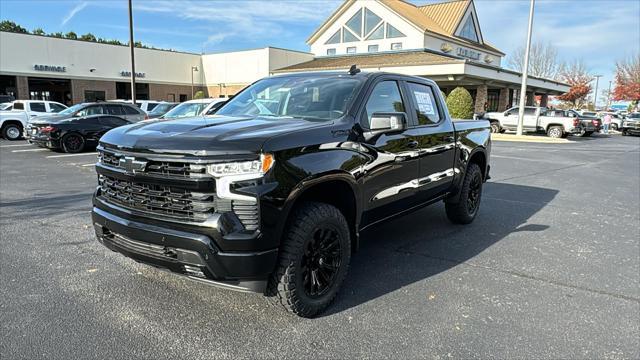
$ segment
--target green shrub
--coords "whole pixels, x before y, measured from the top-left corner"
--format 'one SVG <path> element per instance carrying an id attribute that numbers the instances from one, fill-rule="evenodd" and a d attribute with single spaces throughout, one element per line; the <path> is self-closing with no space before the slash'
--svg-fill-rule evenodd
<path id="1" fill-rule="evenodd" d="M 459 119 L 472 119 L 474 111 L 473 100 L 470 94 L 467 90 L 462 87 L 457 87 L 452 91 L 446 99 L 446 103 L 451 117 Z"/>
<path id="2" fill-rule="evenodd" d="M 205 95 L 203 91 L 198 91 L 194 94 L 193 99 L 204 99 L 205 97 Z"/>

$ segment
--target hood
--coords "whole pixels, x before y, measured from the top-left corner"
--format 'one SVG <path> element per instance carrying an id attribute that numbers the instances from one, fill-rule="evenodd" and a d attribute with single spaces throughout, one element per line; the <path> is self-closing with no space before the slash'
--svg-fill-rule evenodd
<path id="1" fill-rule="evenodd" d="M 187 154 L 201 156 L 205 155 L 254 154 L 262 150 L 263 143 L 270 138 L 295 131 L 314 128 L 326 125 L 331 122 L 288 118 L 208 116 L 210 117 L 197 117 L 166 120 L 161 119 L 141 122 L 117 128 L 110 131 L 103 136 L 100 141 L 102 145 L 130 151 L 145 152 Z"/>
<path id="2" fill-rule="evenodd" d="M 59 123 L 63 121 L 72 119 L 73 118 L 68 115 L 53 114 L 49 115 L 42 115 L 34 117 L 28 120 L 29 124 L 52 124 Z"/>

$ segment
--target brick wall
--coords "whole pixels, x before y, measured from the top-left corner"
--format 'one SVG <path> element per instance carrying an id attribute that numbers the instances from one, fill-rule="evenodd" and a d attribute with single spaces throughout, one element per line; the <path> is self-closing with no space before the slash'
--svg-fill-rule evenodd
<path id="1" fill-rule="evenodd" d="M 74 105 L 85 101 L 85 90 L 98 91 L 104 91 L 106 100 L 116 99 L 116 83 L 113 81 L 87 80 L 80 80 L 72 79 L 71 83 L 72 101 Z"/>
<path id="2" fill-rule="evenodd" d="M 181 85 L 159 84 L 149 84 L 149 99 L 153 100 L 174 101 L 180 101 L 180 95 L 186 95 L 187 100 L 190 100 L 192 98 L 191 89 L 191 85 Z M 209 97 L 209 95 L 206 87 L 200 86 L 194 86 L 193 90 L 194 94 L 198 91 L 205 91 L 205 97 Z"/>
<path id="3" fill-rule="evenodd" d="M 16 76 L 16 99 L 24 100 L 28 100 L 30 97 L 28 83 L 28 77 L 24 76 Z"/>
<path id="4" fill-rule="evenodd" d="M 510 106 L 510 99 L 509 97 L 510 93 L 509 88 L 502 88 L 500 90 L 498 106 L 498 111 L 501 112 L 507 110 Z"/>

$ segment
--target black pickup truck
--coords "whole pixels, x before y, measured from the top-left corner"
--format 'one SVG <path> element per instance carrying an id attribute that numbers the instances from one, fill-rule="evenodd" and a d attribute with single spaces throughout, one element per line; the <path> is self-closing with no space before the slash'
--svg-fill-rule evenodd
<path id="1" fill-rule="evenodd" d="M 351 255 L 358 247 L 360 231 L 373 225 L 438 201 L 444 201 L 448 217 L 453 223 L 470 224 L 478 212 L 483 184 L 489 176 L 490 130 L 488 121 L 452 121 L 437 85 L 428 79 L 387 73 L 363 73 L 353 67 L 349 72 L 309 73 L 276 76 L 259 80 L 236 95 L 213 116 L 143 122 L 114 129 L 101 137 L 97 168 L 98 184 L 93 200 L 92 219 L 99 242 L 111 249 L 146 264 L 169 270 L 209 284 L 237 290 L 259 292 L 298 316 L 311 317 L 320 312 L 333 300 L 346 275 Z"/>

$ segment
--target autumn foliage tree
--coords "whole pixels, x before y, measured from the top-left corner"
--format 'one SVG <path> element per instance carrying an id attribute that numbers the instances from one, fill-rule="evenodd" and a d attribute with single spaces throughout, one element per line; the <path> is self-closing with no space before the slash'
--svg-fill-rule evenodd
<path id="1" fill-rule="evenodd" d="M 570 90 L 566 93 L 557 97 L 557 99 L 569 104 L 574 108 L 581 108 L 586 102 L 587 95 L 592 91 L 590 83 L 593 79 L 586 68 L 583 62 L 579 60 L 576 60 L 572 62 L 562 65 L 559 72 L 559 76 L 560 80 L 570 85 Z"/>
<path id="2" fill-rule="evenodd" d="M 631 101 L 635 106 L 640 100 L 640 52 L 634 57 L 616 62 L 615 87 L 612 93 L 612 98 L 615 100 L 624 100 Z"/>

